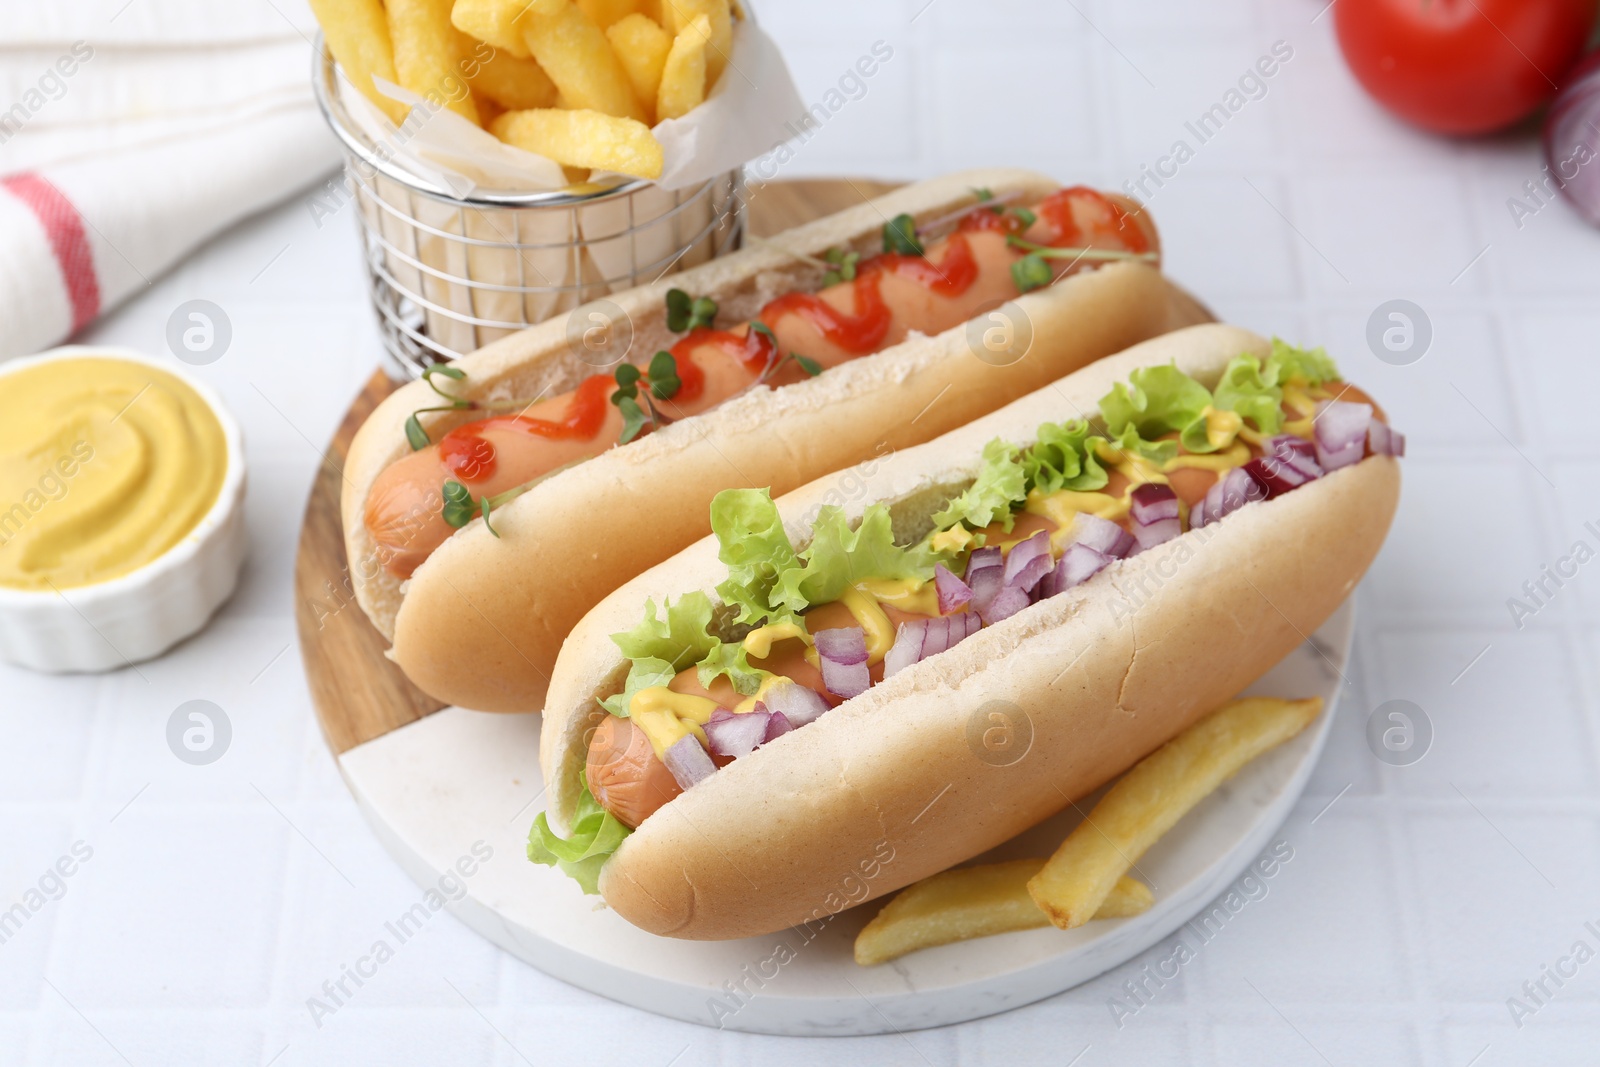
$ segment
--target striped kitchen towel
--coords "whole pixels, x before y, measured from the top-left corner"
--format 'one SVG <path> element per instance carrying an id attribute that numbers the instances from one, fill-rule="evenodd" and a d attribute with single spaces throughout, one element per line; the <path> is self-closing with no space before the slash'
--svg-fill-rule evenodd
<path id="1" fill-rule="evenodd" d="M 0 257 L 0 360 L 37 351 L 63 340 L 164 273 L 210 236 L 318 181 L 339 162 L 335 142 L 318 115 L 309 86 L 315 23 L 302 0 L 75 0 L 70 4 L 42 4 L 34 0 L 0 0 Z"/>

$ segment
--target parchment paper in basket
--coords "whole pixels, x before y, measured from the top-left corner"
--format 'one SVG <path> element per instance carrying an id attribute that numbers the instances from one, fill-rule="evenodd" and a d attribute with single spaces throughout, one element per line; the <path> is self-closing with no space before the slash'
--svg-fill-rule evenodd
<path id="1" fill-rule="evenodd" d="M 736 24 L 729 66 L 706 103 L 684 118 L 661 122 L 653 129 L 664 150 L 662 178 L 630 195 L 581 205 L 574 211 L 466 212 L 416 195 L 397 206 L 437 230 L 522 248 L 518 250 L 463 243 L 424 233 L 417 236 L 417 257 L 427 267 L 459 278 L 468 267 L 474 287 L 451 283 L 423 270 L 423 287 L 430 301 L 459 313 L 503 322 L 536 321 L 616 288 L 650 280 L 674 267 L 681 269 L 710 257 L 712 241 L 688 242 L 730 208 L 731 193 L 696 196 L 686 191 L 735 169 L 787 139 L 805 109 L 777 44 L 747 19 Z M 464 196 L 478 190 L 533 192 L 559 189 L 567 184 L 559 166 L 546 158 L 508 145 L 445 108 L 434 109 L 414 93 L 378 79 L 379 91 L 414 107 L 422 118 L 397 129 L 341 77 L 337 83 L 342 101 L 361 131 L 404 169 Z M 471 329 L 464 324 L 439 322 L 440 331 Z M 477 345 L 495 339 L 479 326 Z M 485 287 L 544 290 L 522 294 Z"/>

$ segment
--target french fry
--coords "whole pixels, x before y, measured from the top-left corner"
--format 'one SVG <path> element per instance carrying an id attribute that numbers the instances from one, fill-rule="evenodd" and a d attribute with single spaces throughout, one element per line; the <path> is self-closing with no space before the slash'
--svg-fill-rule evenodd
<path id="1" fill-rule="evenodd" d="M 705 90 L 707 96 L 715 86 L 725 67 L 732 47 L 732 13 L 729 0 L 662 0 L 663 27 L 676 35 L 702 15 L 708 19 L 710 26 L 710 37 L 706 59 L 707 71 Z"/>
<path id="2" fill-rule="evenodd" d="M 629 14 L 606 29 L 606 36 L 629 78 L 638 99 L 647 106 L 647 110 L 654 112 L 664 66 L 673 43 L 673 38 L 655 22 L 643 14 Z"/>
<path id="3" fill-rule="evenodd" d="M 352 84 L 397 125 L 405 120 L 409 107 L 380 94 L 372 82 L 376 76 L 392 82 L 396 80 L 394 57 L 385 13 L 380 0 L 309 0 L 312 10 L 323 31 L 331 52 Z"/>
<path id="4" fill-rule="evenodd" d="M 495 100 L 487 95 L 474 90 L 475 104 L 478 110 L 480 121 L 484 129 L 489 129 L 492 122 L 507 110 Z"/>
<path id="5" fill-rule="evenodd" d="M 1248 698 L 1228 703 L 1194 724 L 1133 767 L 1102 798 L 1027 885 L 1031 897 L 1056 926 L 1070 930 L 1094 916 L 1115 885 L 1137 860 L 1188 811 L 1254 758 L 1299 734 L 1322 710 L 1321 698 L 1296 701 L 1267 698 Z"/>
<path id="6" fill-rule="evenodd" d="M 593 110 L 536 109 L 508 112 L 498 117 L 491 126 L 491 132 L 506 143 L 543 155 L 565 166 L 609 170 L 633 176 L 653 179 L 659 177 L 663 163 L 662 148 L 648 128 L 637 120 L 612 116 Z"/>
<path id="7" fill-rule="evenodd" d="M 557 88 L 537 62 L 530 58 L 519 58 L 498 50 L 488 62 L 468 66 L 469 80 L 474 92 L 491 100 L 503 110 L 519 110 L 555 107 L 559 97 Z"/>
<path id="8" fill-rule="evenodd" d="M 943 871 L 908 887 L 892 898 L 856 937 L 854 952 L 856 963 L 866 966 L 884 962 L 917 950 L 974 938 L 1051 925 L 1028 893 L 1028 883 L 1045 865 L 1044 857 L 1019 860 Z M 1120 877 L 1094 917 L 1113 918 L 1139 914 L 1149 908 L 1154 900 L 1149 888 L 1131 877 Z"/>
<path id="9" fill-rule="evenodd" d="M 565 107 L 598 111 L 608 115 L 642 121 L 646 117 L 627 74 L 602 31 L 570 0 L 528 0 L 528 15 L 519 22 L 528 48 L 558 88 Z"/>
<path id="10" fill-rule="evenodd" d="M 386 0 L 387 22 L 392 45 L 395 69 L 399 84 L 419 95 L 436 99 L 476 125 L 480 119 L 463 71 L 465 59 L 472 47 L 469 39 L 451 24 L 451 0 Z"/>
<path id="11" fill-rule="evenodd" d="M 526 59 L 531 54 L 524 39 L 520 19 L 527 7 L 526 0 L 455 0 L 451 13 L 451 22 L 459 30 L 517 58 Z"/>
<path id="12" fill-rule="evenodd" d="M 578 6 L 588 18 L 604 31 L 608 29 L 617 22 L 630 15 L 640 13 L 642 6 L 642 0 L 577 0 Z"/>
<path id="13" fill-rule="evenodd" d="M 657 98 L 656 113 L 657 122 L 681 117 L 704 102 L 706 82 L 706 54 L 710 31 L 709 20 L 701 15 L 676 35 L 664 66 Z"/>

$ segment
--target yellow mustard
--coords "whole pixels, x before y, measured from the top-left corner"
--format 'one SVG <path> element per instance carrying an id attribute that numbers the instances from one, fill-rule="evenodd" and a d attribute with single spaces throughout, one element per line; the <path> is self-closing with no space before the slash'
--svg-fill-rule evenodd
<path id="1" fill-rule="evenodd" d="M 681 694 L 662 686 L 644 688 L 635 693 L 629 705 L 630 716 L 646 735 L 656 755 L 660 757 L 678 741 L 691 732 L 704 744 L 706 740 L 702 727 L 718 707 L 715 701 L 690 694 Z"/>
<path id="2" fill-rule="evenodd" d="M 1290 409 L 1303 418 L 1314 416 L 1317 400 L 1327 396 L 1327 391 L 1321 388 L 1309 386 L 1305 379 L 1293 378 L 1283 384 L 1283 401 Z"/>
<path id="3" fill-rule="evenodd" d="M 788 639 L 799 639 L 809 646 L 814 643 L 808 631 L 801 625 L 794 622 L 785 622 L 761 626 L 749 632 L 742 642 L 742 647 L 750 658 L 765 659 L 770 655 L 773 644 L 778 641 Z"/>
<path id="4" fill-rule="evenodd" d="M 1096 447 L 1096 453 L 1102 462 L 1120 472 L 1134 484 L 1154 483 L 1167 484 L 1168 480 L 1155 462 L 1135 453 L 1126 451 L 1101 438 Z"/>
<path id="5" fill-rule="evenodd" d="M 857 583 L 857 588 L 870 595 L 881 604 L 887 604 L 907 613 L 933 617 L 939 615 L 937 589 L 932 581 L 909 579 L 867 579 Z"/>
<path id="6" fill-rule="evenodd" d="M 1121 499 L 1102 492 L 1087 492 L 1062 489 L 1050 494 L 1045 494 L 1036 489 L 1029 492 L 1024 508 L 1027 512 L 1047 518 L 1057 526 L 1050 536 L 1052 552 L 1059 557 L 1071 540 L 1073 527 L 1078 514 L 1087 513 L 1116 522 L 1128 514 L 1132 495 L 1126 493 Z"/>
<path id="7" fill-rule="evenodd" d="M 927 541 L 933 550 L 941 552 L 960 552 L 973 545 L 978 539 L 976 533 L 959 524 L 951 528 L 932 534 Z"/>
<path id="8" fill-rule="evenodd" d="M 227 466 L 226 438 L 216 415 L 194 390 L 172 374 L 141 363 L 110 358 L 86 357 L 46 361 L 0 378 L 0 587 L 39 591 L 86 586 L 122 576 L 158 558 L 191 534 L 219 497 Z"/>
<path id="9" fill-rule="evenodd" d="M 1219 410 L 1209 405 L 1203 410 L 1206 421 L 1206 433 L 1208 442 L 1215 450 L 1227 447 L 1240 432 L 1243 427 L 1243 418 L 1235 412 Z"/>
<path id="10" fill-rule="evenodd" d="M 789 677 L 775 673 L 767 673 L 763 678 L 756 692 L 738 703 L 733 710 L 738 714 L 744 714 L 753 711 L 758 703 L 764 702 L 772 689 L 782 685 L 795 684 Z"/>
<path id="11" fill-rule="evenodd" d="M 1169 472 L 1180 469 L 1204 469 L 1222 473 L 1250 461 L 1251 455 L 1248 445 L 1241 441 L 1236 441 L 1232 446 L 1216 453 L 1204 454 L 1188 454 L 1176 456 L 1162 464 L 1162 470 Z"/>
<path id="12" fill-rule="evenodd" d="M 895 638 L 895 629 L 875 597 L 859 587 L 847 588 L 839 598 L 864 631 L 869 666 L 880 663 L 892 646 Z"/>

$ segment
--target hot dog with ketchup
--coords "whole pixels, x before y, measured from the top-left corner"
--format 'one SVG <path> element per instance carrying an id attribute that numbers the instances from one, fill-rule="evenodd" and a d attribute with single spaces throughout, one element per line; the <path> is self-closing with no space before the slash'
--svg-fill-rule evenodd
<path id="1" fill-rule="evenodd" d="M 826 470 L 866 461 L 933 436 L 1086 362 L 1171 326 L 1170 298 L 1154 267 L 1160 247 L 1150 218 L 1130 201 L 1077 186 L 1064 188 L 1024 172 L 994 170 L 922 183 L 660 283 L 611 298 L 625 312 L 633 343 L 625 359 L 598 360 L 572 346 L 573 322 L 548 323 L 427 376 L 388 400 L 357 436 L 344 497 L 346 538 L 359 600 L 394 644 L 393 657 L 419 686 L 441 699 L 485 710 L 538 710 L 561 637 L 607 590 L 705 532 L 704 504 L 722 487 L 759 483 L 786 489 Z M 974 348 L 972 324 L 1024 341 L 998 358 Z"/>
<path id="2" fill-rule="evenodd" d="M 912 333 L 936 335 L 1021 294 L 1029 279 L 1016 277 L 1012 269 L 1029 256 L 1029 247 L 1153 255 L 1157 239 L 1150 219 L 1125 198 L 1079 186 L 1060 189 L 1031 204 L 984 206 L 980 199 L 954 223 L 954 232 L 923 245 L 911 235 L 890 231 L 883 252 L 848 264 L 852 276 L 814 292 L 789 292 L 764 304 L 755 320 L 767 329 L 756 330 L 749 321 L 722 331 L 708 323 L 696 326 L 668 349 L 679 384 L 671 396 L 656 398 L 663 413 L 674 420 L 699 414 L 760 383 L 780 386 L 903 342 Z M 613 374 L 595 374 L 569 393 L 535 400 L 516 413 L 474 421 L 447 432 L 441 440 L 393 463 L 380 476 L 367 500 L 365 522 L 390 573 L 404 580 L 454 530 L 437 508 L 419 514 L 415 505 L 453 479 L 479 498 L 506 493 L 554 469 L 613 447 L 625 433 L 625 417 L 611 398 L 619 386 Z M 1054 279 L 1104 260 L 1054 256 L 1046 259 L 1033 252 Z M 803 354 L 807 362 L 786 358 L 789 353 Z"/>
<path id="3" fill-rule="evenodd" d="M 828 506 L 829 477 L 777 500 L 758 490 L 727 490 L 709 508 L 713 535 L 615 591 L 576 627 L 556 666 L 541 738 L 541 763 L 552 800 L 531 833 L 530 858 L 563 868 L 632 923 L 659 934 L 704 940 L 759 935 L 815 918 L 836 873 L 887 841 L 895 858 L 870 889 L 878 896 L 988 850 L 1105 783 L 1264 672 L 1330 616 L 1375 556 L 1395 511 L 1403 437 L 1327 355 L 1222 326 L 1197 326 L 1139 345 L 881 465 L 854 501 Z M 1030 738 L 1017 759 L 990 761 L 978 739 L 997 722 Z"/>

